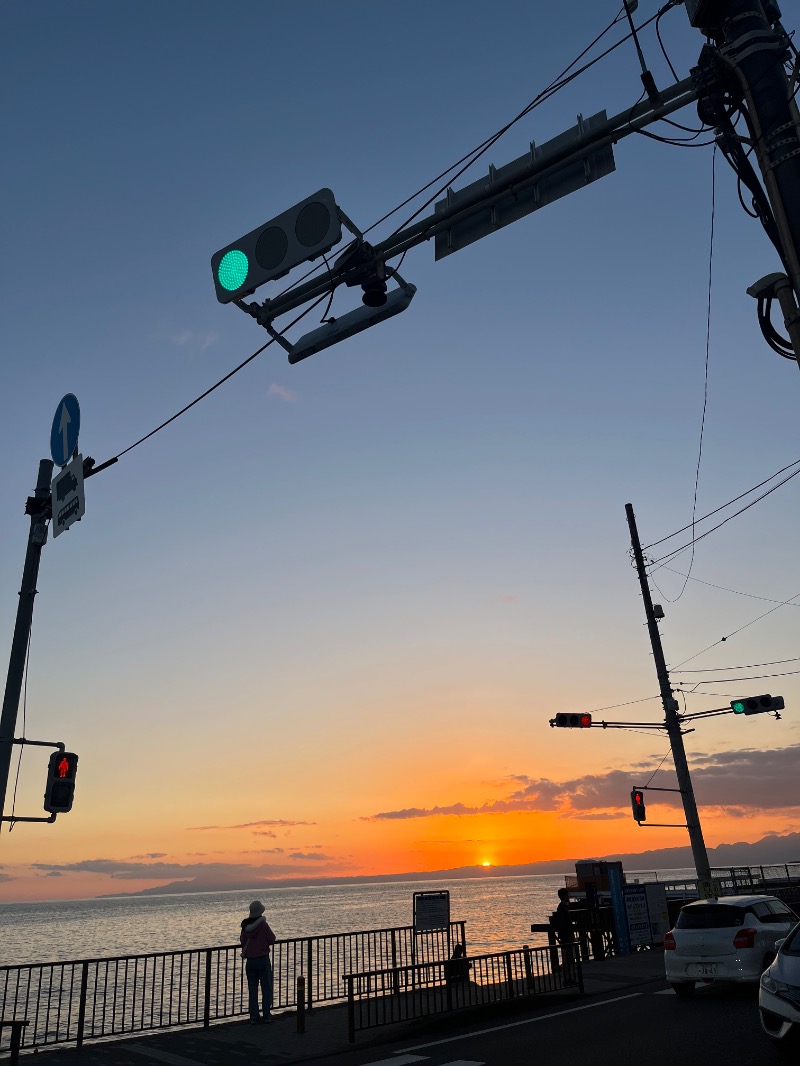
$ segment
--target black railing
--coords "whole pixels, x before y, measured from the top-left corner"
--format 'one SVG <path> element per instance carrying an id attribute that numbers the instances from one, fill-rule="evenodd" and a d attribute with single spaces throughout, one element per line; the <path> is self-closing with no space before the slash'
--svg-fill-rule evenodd
<path id="1" fill-rule="evenodd" d="M 577 951 L 567 959 L 562 948 L 526 947 L 522 949 L 411 966 L 400 966 L 347 975 L 348 1025 L 349 1041 L 354 1042 L 356 1032 L 379 1026 L 556 991 L 572 986 L 583 992 L 583 976 Z"/>
<path id="2" fill-rule="evenodd" d="M 71 1042 L 80 1047 L 85 1040 L 117 1037 L 185 1025 L 205 1025 L 247 1014 L 247 988 L 240 948 L 236 945 L 171 952 L 0 967 L 0 1018 L 28 1021 L 22 1039 L 22 1049 Z M 465 942 L 465 922 L 452 922 L 449 929 L 419 935 L 409 926 L 277 941 L 273 950 L 273 1005 L 277 1010 L 296 1007 L 297 976 L 304 976 L 305 1007 L 347 998 L 345 975 L 353 971 L 439 962 L 448 959 L 455 941 Z M 10 1049 L 10 1028 L 0 1030 L 0 1052 Z"/>

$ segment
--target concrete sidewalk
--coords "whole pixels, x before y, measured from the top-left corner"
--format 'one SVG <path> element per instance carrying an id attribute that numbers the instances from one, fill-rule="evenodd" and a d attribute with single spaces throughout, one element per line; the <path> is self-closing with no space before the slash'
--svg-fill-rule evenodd
<path id="1" fill-rule="evenodd" d="M 190 1028 L 122 1040 L 87 1044 L 79 1051 L 72 1047 L 38 1051 L 37 1060 L 45 1066 L 167 1066 L 245 1066 L 302 1063 L 324 1056 L 377 1045 L 407 1037 L 412 1039 L 444 1027 L 468 1030 L 479 1020 L 483 1026 L 488 1018 L 513 1012 L 517 1015 L 552 1009 L 557 1002 L 573 1001 L 664 981 L 664 964 L 662 951 L 650 951 L 583 964 L 585 995 L 573 989 L 541 995 L 531 1000 L 494 1005 L 385 1026 L 356 1034 L 355 1045 L 348 1042 L 347 1009 L 345 1004 L 316 1007 L 305 1015 L 305 1033 L 297 1034 L 297 1017 L 293 1011 L 277 1015 L 271 1025 L 251 1026 L 246 1019 L 214 1025 L 208 1029 Z M 30 1063 L 29 1052 L 21 1054 L 20 1063 Z M 8 1062 L 8 1055 L 3 1055 L 0 1062 Z"/>

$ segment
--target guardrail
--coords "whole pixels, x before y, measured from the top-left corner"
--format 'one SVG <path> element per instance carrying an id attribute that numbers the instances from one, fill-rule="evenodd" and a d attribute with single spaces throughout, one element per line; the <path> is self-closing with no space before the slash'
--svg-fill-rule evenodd
<path id="1" fill-rule="evenodd" d="M 581 964 L 576 951 L 567 959 L 562 948 L 524 946 L 522 949 L 409 966 L 388 968 L 346 975 L 348 1011 L 348 1034 L 350 1042 L 354 1042 L 356 1032 L 379 1026 L 521 998 L 525 998 L 574 986 L 584 992 Z"/>
<path id="2" fill-rule="evenodd" d="M 247 1014 L 247 986 L 239 944 L 180 951 L 0 967 L 0 1017 L 27 1021 L 22 1039 L 22 1049 L 69 1043 L 123 1036 L 186 1025 L 202 1026 Z M 465 922 L 450 922 L 450 929 L 416 935 L 412 926 L 360 931 L 278 941 L 273 948 L 273 1005 L 277 1010 L 297 1007 L 297 977 L 303 976 L 305 1010 L 318 1004 L 347 998 L 346 973 L 357 970 L 447 961 L 454 942 L 465 943 Z M 5 1027 L 0 1030 L 0 1051 L 11 1050 Z"/>

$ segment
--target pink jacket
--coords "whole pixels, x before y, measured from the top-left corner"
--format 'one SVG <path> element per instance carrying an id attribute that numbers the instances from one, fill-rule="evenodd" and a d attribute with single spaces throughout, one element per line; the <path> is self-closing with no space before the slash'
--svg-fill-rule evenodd
<path id="1" fill-rule="evenodd" d="M 239 939 L 243 949 L 243 958 L 258 958 L 268 956 L 271 945 L 276 942 L 276 936 L 266 921 L 265 917 L 262 915 L 252 921 L 243 925 Z"/>

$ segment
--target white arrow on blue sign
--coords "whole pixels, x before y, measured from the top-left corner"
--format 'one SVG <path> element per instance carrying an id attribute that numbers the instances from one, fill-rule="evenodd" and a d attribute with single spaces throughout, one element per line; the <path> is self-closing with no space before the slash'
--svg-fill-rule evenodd
<path id="1" fill-rule="evenodd" d="M 68 464 L 77 445 L 80 425 L 80 411 L 78 401 L 74 394 L 66 394 L 59 403 L 53 421 L 51 432 L 51 454 L 55 464 L 62 467 Z"/>

